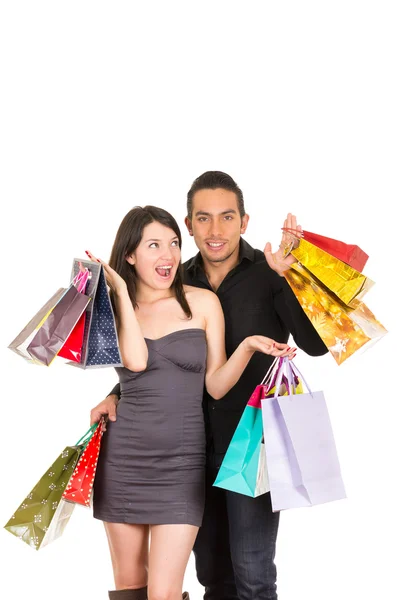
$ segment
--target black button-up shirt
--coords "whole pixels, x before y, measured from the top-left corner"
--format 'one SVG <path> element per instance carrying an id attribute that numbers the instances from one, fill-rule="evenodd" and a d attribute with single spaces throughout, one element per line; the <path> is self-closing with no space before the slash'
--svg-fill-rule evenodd
<path id="1" fill-rule="evenodd" d="M 216 292 L 224 311 L 226 352 L 228 359 L 245 337 L 252 335 L 261 335 L 269 337 L 279 342 L 287 342 L 291 333 L 297 346 L 312 356 L 322 355 L 326 353 L 327 349 L 299 304 L 287 281 L 269 267 L 263 252 L 253 248 L 241 237 L 239 260 L 238 265 L 227 274 Z M 274 359 L 270 356 L 256 351 L 236 385 L 221 400 L 214 400 L 205 389 L 203 403 L 204 413 L 206 418 L 208 442 L 217 455 L 225 453 L 244 409 L 253 390 L 261 381 Z M 203 268 L 201 256 L 199 252 L 196 256 L 184 263 L 184 284 L 212 290 Z"/>
<path id="2" fill-rule="evenodd" d="M 302 309 L 287 282 L 269 267 L 263 252 L 252 248 L 242 237 L 240 243 L 239 263 L 226 276 L 216 292 L 223 309 L 225 320 L 225 342 L 228 359 L 241 342 L 249 335 L 262 335 L 286 343 L 291 333 L 297 346 L 310 355 L 315 356 L 326 354 L 327 349 Z M 204 390 L 203 407 L 206 422 L 207 440 L 208 447 L 217 454 L 225 453 L 244 409 L 253 390 L 262 380 L 273 360 L 271 356 L 256 351 L 236 385 L 221 400 L 215 400 Z M 193 286 L 212 290 L 203 268 L 202 258 L 199 252 L 196 256 L 184 263 L 184 283 Z M 111 392 L 120 395 L 120 389 L 118 384 Z"/>

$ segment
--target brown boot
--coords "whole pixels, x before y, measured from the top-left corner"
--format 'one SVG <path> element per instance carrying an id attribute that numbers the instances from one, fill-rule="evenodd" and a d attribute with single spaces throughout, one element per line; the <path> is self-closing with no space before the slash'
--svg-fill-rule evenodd
<path id="1" fill-rule="evenodd" d="M 127 589 L 112 591 L 109 592 L 109 600 L 147 600 L 147 587 L 136 589 Z"/>
<path id="2" fill-rule="evenodd" d="M 182 595 L 182 600 L 190 600 L 189 594 L 188 592 L 184 592 Z"/>

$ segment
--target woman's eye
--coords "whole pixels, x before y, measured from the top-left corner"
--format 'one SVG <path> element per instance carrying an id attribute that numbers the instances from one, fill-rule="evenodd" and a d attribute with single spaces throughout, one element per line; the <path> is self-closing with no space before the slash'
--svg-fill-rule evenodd
<path id="1" fill-rule="evenodd" d="M 150 244 L 149 247 L 150 248 L 154 247 L 158 247 L 158 244 L 154 242 Z"/>
<path id="2" fill-rule="evenodd" d="M 180 246 L 179 245 L 179 241 L 177 240 L 173 241 L 172 244 L 176 247 Z"/>

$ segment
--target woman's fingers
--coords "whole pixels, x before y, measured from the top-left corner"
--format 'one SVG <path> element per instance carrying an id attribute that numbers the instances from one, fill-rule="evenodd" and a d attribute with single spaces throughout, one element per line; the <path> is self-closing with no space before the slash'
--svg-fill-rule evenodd
<path id="1" fill-rule="evenodd" d="M 295 356 L 296 349 L 285 347 L 285 344 L 277 344 L 279 343 L 272 344 L 260 343 L 260 347 L 257 349 L 264 353 L 271 355 L 275 357 L 291 357 Z M 278 346 L 284 346 L 281 348 Z"/>
<path id="2" fill-rule="evenodd" d="M 293 355 L 289 349 L 289 351 L 283 350 L 278 350 L 274 349 L 271 354 L 276 357 L 292 357 Z"/>
<path id="3" fill-rule="evenodd" d="M 282 343 L 274 342 L 271 354 L 276 357 L 291 357 L 295 356 L 297 348 L 295 347 L 290 347 L 286 344 Z"/>
<path id="4" fill-rule="evenodd" d="M 101 262 L 100 260 L 95 257 L 92 253 L 87 250 L 85 250 L 85 252 L 90 259 L 91 260 L 95 262 Z"/>
<path id="5" fill-rule="evenodd" d="M 104 269 L 106 275 L 111 275 L 115 274 L 115 271 L 106 263 L 102 261 L 100 261 Z"/>
<path id="6" fill-rule="evenodd" d="M 257 335 L 251 336 L 251 343 L 256 346 L 258 350 L 268 353 L 275 352 L 282 353 L 291 354 L 295 352 L 297 348 L 295 347 L 290 347 L 288 344 L 279 342 L 265 336 Z"/>
<path id="7" fill-rule="evenodd" d="M 92 253 L 86 250 L 85 252 L 92 261 L 100 263 L 103 266 L 105 273 L 106 278 L 109 285 L 111 284 L 111 278 L 115 273 L 115 271 L 106 263 L 100 259 L 96 258 Z"/>
<path id="8" fill-rule="evenodd" d="M 104 268 L 105 272 L 109 274 L 114 273 L 114 270 L 105 262 L 100 259 L 96 258 L 93 254 L 86 250 L 86 253 L 91 260 L 100 263 Z"/>

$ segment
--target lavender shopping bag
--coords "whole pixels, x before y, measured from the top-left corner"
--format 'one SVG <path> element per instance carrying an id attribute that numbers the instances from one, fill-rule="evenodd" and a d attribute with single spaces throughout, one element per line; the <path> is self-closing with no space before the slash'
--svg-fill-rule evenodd
<path id="1" fill-rule="evenodd" d="M 27 349 L 31 357 L 48 366 L 53 361 L 73 330 L 78 321 L 90 302 L 90 298 L 84 294 L 80 293 L 72 283 L 53 309 L 36 334 L 30 343 Z"/>
<path id="2" fill-rule="evenodd" d="M 333 433 L 323 392 L 319 391 L 279 396 L 278 389 L 283 372 L 290 382 L 295 375 L 304 381 L 301 375 L 291 361 L 280 359 L 283 363 L 279 375 L 274 396 L 262 400 L 262 414 L 269 485 L 273 511 L 311 506 L 345 498 L 346 494 L 341 474 Z"/>

